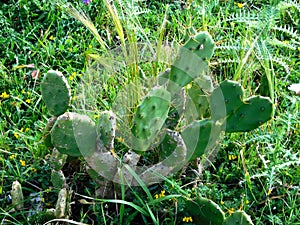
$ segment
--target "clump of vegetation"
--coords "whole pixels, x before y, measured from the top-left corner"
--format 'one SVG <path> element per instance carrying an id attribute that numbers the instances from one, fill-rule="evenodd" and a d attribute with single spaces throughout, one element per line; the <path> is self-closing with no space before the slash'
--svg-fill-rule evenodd
<path id="1" fill-rule="evenodd" d="M 251 224 L 249 215 L 253 224 L 296 224 L 299 220 L 299 145 L 299 97 L 287 88 L 292 84 L 299 83 L 299 4 L 295 1 L 250 1 L 241 3 L 217 1 L 209 1 L 204 3 L 176 1 L 153 2 L 145 1 L 121 1 L 114 3 L 103 0 L 63 2 L 55 4 L 46 1 L 20 1 L 2 3 L 0 23 L 4 29 L 0 36 L 1 53 L 0 72 L 0 156 L 2 168 L 0 175 L 0 218 L 4 223 L 21 224 L 41 224 L 56 218 L 65 218 L 65 222 L 112 224 L 197 224 L 208 223 L 215 219 L 221 224 Z M 67 156 L 67 147 L 60 143 L 68 138 L 57 139 L 58 135 L 68 135 L 67 127 L 60 134 L 59 129 L 68 126 L 71 117 L 82 127 L 97 130 L 81 135 L 88 137 L 95 133 L 96 138 L 85 138 L 83 143 L 77 134 L 71 145 L 79 150 L 84 146 L 104 146 L 106 159 L 95 163 L 117 164 L 113 171 L 123 171 L 113 179 L 127 178 L 127 182 L 135 181 L 137 185 L 126 185 L 126 179 L 115 185 L 103 178 L 83 161 L 81 150 Z M 185 149 L 206 146 L 210 148 L 189 155 L 191 162 L 182 164 L 169 174 L 159 166 L 160 182 L 149 182 L 134 169 L 143 166 L 150 168 L 154 164 L 168 160 L 174 151 L 181 154 L 185 152 L 182 143 L 186 144 Z M 204 62 L 191 59 L 182 53 L 184 43 L 188 43 L 189 50 L 206 49 L 196 37 L 204 31 L 210 33 L 215 43 L 214 54 L 200 55 Z M 226 132 L 222 138 L 211 140 L 218 148 L 218 155 L 201 134 L 210 133 L 215 123 Z M 227 104 L 223 107 L 210 100 L 218 91 L 222 93 Z M 205 76 L 190 68 L 180 68 L 190 62 L 205 69 Z M 61 88 L 50 84 L 57 77 L 57 70 L 61 71 L 64 76 Z M 214 218 L 202 216 L 205 210 L 217 211 L 222 216 Z M 172 94 L 165 110 L 161 94 L 166 91 Z M 146 100 L 154 104 L 158 104 L 162 113 L 148 113 L 151 108 Z M 159 117 L 166 125 L 147 123 L 153 117 Z M 142 137 L 140 142 L 128 138 L 128 131 Z M 42 80 L 49 70 L 53 70 L 50 83 Z M 54 104 L 47 104 L 55 97 L 52 91 L 62 92 Z M 22 189 L 12 186 L 16 180 L 22 185 Z M 192 132 L 200 127 L 201 133 L 197 136 Z M 115 114 L 116 124 L 108 119 Z M 186 76 L 195 72 L 201 77 Z M 53 151 L 53 146 L 63 152 Z M 88 150 L 83 157 L 90 157 Z M 247 99 L 243 96 L 258 96 Z M 189 138 L 195 136 L 199 142 Z M 167 130 L 162 137 L 161 130 Z M 156 87 L 167 87 L 161 90 Z M 114 146 L 111 141 L 114 135 Z"/>

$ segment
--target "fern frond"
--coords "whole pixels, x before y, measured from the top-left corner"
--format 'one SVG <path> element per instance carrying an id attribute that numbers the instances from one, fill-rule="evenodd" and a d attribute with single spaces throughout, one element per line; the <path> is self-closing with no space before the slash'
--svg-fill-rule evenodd
<path id="1" fill-rule="evenodd" d="M 295 39 L 300 41 L 300 37 L 297 31 L 298 30 L 295 30 L 291 27 L 287 25 L 283 26 L 285 27 L 279 26 L 274 26 L 273 29 L 277 31 L 280 31 L 294 38 Z"/>

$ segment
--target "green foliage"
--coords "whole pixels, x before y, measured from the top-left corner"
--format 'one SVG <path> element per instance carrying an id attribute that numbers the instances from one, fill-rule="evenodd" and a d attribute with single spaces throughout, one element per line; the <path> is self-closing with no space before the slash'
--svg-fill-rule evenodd
<path id="1" fill-rule="evenodd" d="M 55 165 L 56 169 L 62 166 L 70 188 L 76 193 L 72 197 L 72 212 L 70 218 L 73 222 L 109 224 L 156 224 L 185 223 L 190 216 L 185 209 L 185 199 L 178 196 L 204 196 L 219 204 L 224 212 L 232 208 L 241 209 L 248 213 L 256 225 L 271 224 L 299 224 L 299 218 L 299 97 L 288 91 L 288 85 L 299 82 L 299 4 L 296 0 L 248 1 L 240 5 L 233 1 L 143 1 L 136 0 L 128 2 L 116 0 L 111 7 L 116 11 L 124 34 L 125 46 L 136 46 L 135 42 L 146 41 L 149 47 L 153 41 L 158 46 L 165 44 L 169 46 L 180 45 L 192 35 L 206 29 L 215 39 L 214 55 L 208 65 L 213 75 L 211 79 L 215 85 L 226 79 L 232 79 L 240 82 L 246 96 L 256 95 L 269 96 L 276 109 L 274 119 L 265 125 L 248 133 L 227 133 L 220 145 L 220 149 L 215 161 L 204 168 L 193 162 L 163 183 L 144 188 L 148 194 L 144 193 L 140 188 L 131 187 L 130 196 L 122 195 L 122 200 L 104 201 L 92 197 L 98 187 L 95 181 L 88 178 L 82 168 L 74 170 L 73 165 L 63 160 Z M 53 213 L 47 214 L 48 208 L 54 208 L 56 203 L 57 189 L 52 189 L 50 180 L 52 163 L 48 156 L 49 151 L 41 141 L 46 123 L 48 112 L 41 100 L 39 74 L 45 73 L 51 68 L 62 71 L 74 92 L 73 100 L 82 98 L 75 89 L 88 77 L 109 77 L 106 83 L 86 83 L 92 87 L 102 87 L 94 94 L 97 107 L 92 106 L 89 98 L 85 103 L 92 119 L 94 109 L 108 110 L 119 90 L 123 88 L 124 83 L 130 82 L 140 76 L 155 76 L 169 66 L 167 60 L 163 63 L 136 61 L 123 71 L 118 69 L 104 73 L 110 65 L 101 65 L 100 60 L 91 67 L 92 54 L 106 55 L 102 58 L 108 59 L 104 50 L 84 25 L 65 14 L 61 9 L 48 1 L 3 1 L 0 7 L 0 59 L 0 217 L 3 223 L 16 224 L 43 224 L 56 217 Z M 119 33 L 111 19 L 111 14 L 101 0 L 92 0 L 88 7 L 80 1 L 73 1 L 74 6 L 91 19 L 108 50 L 113 49 L 120 44 Z M 169 153 L 164 156 L 160 154 L 156 147 L 142 156 L 140 163 L 150 165 L 167 158 L 176 147 L 177 143 L 166 134 L 166 142 L 173 142 L 170 146 L 162 142 L 160 149 L 168 149 Z M 199 118 L 185 111 L 183 121 L 179 120 L 182 114 L 171 118 L 174 123 L 169 127 L 179 132 L 195 120 L 210 118 L 205 106 L 198 113 Z M 13 210 L 9 200 L 12 183 L 18 179 L 23 186 L 24 202 L 24 210 Z M 28 213 L 31 209 L 30 194 L 37 192 L 45 196 L 43 213 L 35 214 L 28 219 Z M 123 155 L 129 149 L 118 140 L 114 145 L 119 155 Z M 136 59 L 137 55 L 146 55 L 143 51 L 127 51 L 130 59 Z M 200 91 L 203 102 L 212 92 L 206 92 L 201 85 Z M 187 106 L 198 103 L 198 95 L 196 90 L 190 97 L 196 100 Z M 114 54 L 118 53 L 120 63 L 125 57 L 118 48 Z M 187 86 L 187 94 L 192 93 Z M 192 115 L 186 123 L 187 115 Z M 127 45 L 126 40 L 134 44 Z"/>

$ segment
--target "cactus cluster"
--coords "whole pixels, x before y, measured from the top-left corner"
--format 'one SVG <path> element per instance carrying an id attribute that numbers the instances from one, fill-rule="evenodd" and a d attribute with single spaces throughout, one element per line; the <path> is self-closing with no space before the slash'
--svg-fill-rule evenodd
<path id="1" fill-rule="evenodd" d="M 224 130 L 228 132 L 242 132 L 254 129 L 271 118 L 273 109 L 271 101 L 267 98 L 259 96 L 243 99 L 244 93 L 238 82 L 228 81 L 221 82 L 215 89 L 208 73 L 208 60 L 213 55 L 214 43 L 210 35 L 206 32 L 201 32 L 191 38 L 180 48 L 178 56 L 170 70 L 159 76 L 157 86 L 152 87 L 148 94 L 141 100 L 133 112 L 132 119 L 131 135 L 116 137 L 127 146 L 128 150 L 123 153 L 123 157 L 115 153 L 115 137 L 118 124 L 123 122 L 111 111 L 104 111 L 100 113 L 99 119 L 95 122 L 86 115 L 82 115 L 74 112 L 67 112 L 70 104 L 70 89 L 63 75 L 56 71 L 49 71 L 45 76 L 41 84 L 43 98 L 49 111 L 53 116 L 48 123 L 44 134 L 46 145 L 50 148 L 56 149 L 59 153 L 75 157 L 84 157 L 90 167 L 107 180 L 118 182 L 122 177 L 131 185 L 139 185 L 130 172 L 126 168 L 131 167 L 144 183 L 151 184 L 160 181 L 152 174 L 159 174 L 166 177 L 170 172 L 176 172 L 184 165 L 206 153 L 208 148 L 213 148 L 217 141 L 218 131 Z M 169 153 L 164 155 L 163 160 L 153 165 L 138 166 L 138 162 L 145 152 L 157 145 L 162 149 L 166 149 Z M 182 104 L 178 104 L 181 112 L 180 119 L 175 122 L 176 126 L 167 128 L 163 125 L 170 117 L 170 113 L 179 91 L 185 96 Z M 64 183 L 60 172 L 61 168 L 55 167 L 53 174 L 53 181 L 63 188 Z M 125 133 L 120 131 L 120 135 Z"/>

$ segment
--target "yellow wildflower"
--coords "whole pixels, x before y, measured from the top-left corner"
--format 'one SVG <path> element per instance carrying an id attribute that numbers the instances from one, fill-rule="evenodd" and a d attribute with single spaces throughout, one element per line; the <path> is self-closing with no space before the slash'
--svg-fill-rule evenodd
<path id="1" fill-rule="evenodd" d="M 30 130 L 30 128 L 26 128 L 25 131 L 25 132 L 29 132 Z"/>
<path id="2" fill-rule="evenodd" d="M 94 117 L 94 119 L 97 119 L 101 116 L 99 114 L 95 114 Z"/>
<path id="3" fill-rule="evenodd" d="M 229 160 L 233 160 L 237 158 L 238 157 L 234 155 L 230 155 L 228 156 Z"/>
<path id="4" fill-rule="evenodd" d="M 234 213 L 234 208 L 230 208 L 229 210 L 228 208 L 228 212 L 230 215 Z"/>
<path id="5" fill-rule="evenodd" d="M 10 97 L 10 95 L 5 92 L 3 92 L 0 96 L 1 98 L 6 99 Z"/>
<path id="6" fill-rule="evenodd" d="M 192 217 L 186 217 L 186 216 L 181 220 L 184 222 L 193 222 L 193 221 Z"/>
<path id="7" fill-rule="evenodd" d="M 20 160 L 21 166 L 26 166 L 26 162 L 24 160 Z"/>
<path id="8" fill-rule="evenodd" d="M 243 8 L 244 6 L 244 4 L 243 3 L 239 3 L 237 4 L 238 8 Z"/>
<path id="9" fill-rule="evenodd" d="M 54 36 L 52 35 L 48 38 L 52 41 L 54 40 Z"/>
<path id="10" fill-rule="evenodd" d="M 226 203 L 223 201 L 220 202 L 222 206 L 223 205 Z"/>
<path id="11" fill-rule="evenodd" d="M 12 154 L 12 156 L 11 154 L 9 158 L 11 159 L 15 159 L 16 158 L 16 154 Z"/>
<path id="12" fill-rule="evenodd" d="M 300 51 L 300 45 L 298 48 L 298 51 Z"/>
<path id="13" fill-rule="evenodd" d="M 37 170 L 36 168 L 32 167 L 31 166 L 30 170 L 35 173 Z"/>
<path id="14" fill-rule="evenodd" d="M 31 103 L 31 100 L 30 99 L 26 99 L 25 102 L 29 104 Z"/>
<path id="15" fill-rule="evenodd" d="M 165 190 L 162 190 L 160 194 L 156 194 L 155 197 L 156 199 L 160 198 L 165 197 Z"/>
<path id="16" fill-rule="evenodd" d="M 15 138 L 18 139 L 19 138 L 19 134 L 18 133 L 14 133 Z"/>
<path id="17" fill-rule="evenodd" d="M 89 48 L 93 48 L 93 46 L 91 45 L 89 45 Z"/>
<path id="18" fill-rule="evenodd" d="M 267 195 L 270 195 L 272 191 L 272 189 L 269 189 L 267 193 Z"/>
<path id="19" fill-rule="evenodd" d="M 22 127 L 20 130 L 20 132 L 23 132 L 24 128 Z"/>

